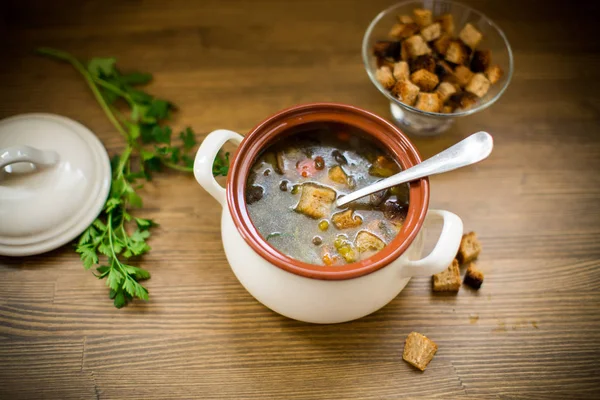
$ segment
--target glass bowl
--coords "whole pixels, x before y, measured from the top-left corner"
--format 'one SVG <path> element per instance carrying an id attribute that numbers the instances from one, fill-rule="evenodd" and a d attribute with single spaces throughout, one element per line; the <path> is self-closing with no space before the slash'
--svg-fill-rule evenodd
<path id="1" fill-rule="evenodd" d="M 381 93 L 389 99 L 391 112 L 394 122 L 404 131 L 411 134 L 422 136 L 431 136 L 440 134 L 451 126 L 455 118 L 470 115 L 480 111 L 492 105 L 506 90 L 513 74 L 513 57 L 511 48 L 503 32 L 491 20 L 481 13 L 469 7 L 453 1 L 443 0 L 411 0 L 396 4 L 378 14 L 370 24 L 365 34 L 362 45 L 362 54 L 365 67 L 371 80 Z M 450 114 L 423 111 L 403 103 L 395 97 L 378 82 L 375 75 L 377 69 L 376 58 L 373 54 L 373 45 L 380 40 L 391 40 L 388 34 L 393 25 L 398 22 L 397 15 L 412 15 L 415 8 L 423 8 L 432 10 L 434 19 L 438 16 L 448 13 L 454 15 L 455 37 L 466 23 L 470 23 L 482 33 L 483 37 L 476 49 L 489 49 L 492 53 L 492 63 L 500 66 L 504 72 L 502 78 L 491 86 L 487 94 L 472 108 L 455 112 Z"/>

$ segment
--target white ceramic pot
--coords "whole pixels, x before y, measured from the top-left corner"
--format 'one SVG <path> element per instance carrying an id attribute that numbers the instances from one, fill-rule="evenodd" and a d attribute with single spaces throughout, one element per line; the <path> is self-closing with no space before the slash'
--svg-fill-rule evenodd
<path id="1" fill-rule="evenodd" d="M 260 302 L 272 310 L 290 318 L 311 323 L 339 323 L 360 318 L 376 311 L 395 298 L 413 276 L 430 276 L 445 269 L 456 255 L 463 230 L 462 222 L 458 216 L 447 211 L 427 210 L 429 194 L 427 178 L 411 184 L 408 216 L 402 230 L 386 248 L 369 259 L 341 267 L 328 267 L 303 264 L 280 253 L 263 240 L 253 226 L 246 212 L 243 187 L 251 164 L 261 150 L 276 137 L 298 125 L 315 122 L 330 121 L 347 123 L 379 135 L 387 131 L 388 139 L 380 137 L 392 154 L 396 154 L 404 168 L 421 161 L 418 154 L 408 139 L 395 127 L 379 117 L 358 108 L 338 104 L 316 103 L 285 110 L 264 121 L 244 138 L 235 132 L 217 129 L 206 137 L 196 155 L 194 173 L 199 184 L 223 206 L 221 225 L 224 249 L 231 268 L 243 286 Z M 217 183 L 212 174 L 212 165 L 217 153 L 228 140 L 240 145 L 232 162 L 226 190 Z M 431 222 L 443 222 L 440 238 L 431 253 L 422 259 L 423 237 Z M 413 158 L 405 157 L 404 151 Z"/>

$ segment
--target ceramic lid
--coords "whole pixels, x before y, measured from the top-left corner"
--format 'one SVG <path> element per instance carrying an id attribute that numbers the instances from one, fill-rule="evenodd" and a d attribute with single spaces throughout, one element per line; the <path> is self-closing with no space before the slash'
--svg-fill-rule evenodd
<path id="1" fill-rule="evenodd" d="M 74 239 L 93 222 L 102 209 L 110 188 L 111 172 L 109 158 L 102 144 L 91 131 L 81 124 L 65 117 L 48 114 L 25 114 L 0 120 L 0 167 L 0 201 L 0 255 L 19 256 L 37 254 L 54 249 Z"/>

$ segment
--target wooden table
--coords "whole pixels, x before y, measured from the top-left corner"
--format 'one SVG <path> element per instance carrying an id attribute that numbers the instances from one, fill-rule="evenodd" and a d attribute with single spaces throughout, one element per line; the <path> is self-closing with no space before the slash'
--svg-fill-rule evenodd
<path id="1" fill-rule="evenodd" d="M 511 86 L 496 106 L 457 122 L 451 131 L 436 139 L 414 139 L 425 158 L 477 130 L 495 133 L 496 147 L 490 159 L 477 166 L 432 178 L 431 207 L 451 210 L 463 218 L 465 229 L 477 231 L 485 248 L 479 262 L 487 277 L 479 293 L 463 287 L 457 296 L 432 295 L 428 278 L 413 279 L 402 293 L 381 311 L 355 322 L 321 327 L 289 320 L 266 309 L 242 288 L 228 267 L 220 240 L 220 206 L 188 176 L 169 172 L 156 178 L 143 194 L 146 206 L 140 215 L 155 218 L 161 225 L 151 242 L 153 250 L 141 263 L 152 272 L 149 303 L 135 302 L 120 311 L 111 306 L 104 283 L 85 270 L 69 245 L 47 254 L 23 258 L 0 258 L 0 398 L 106 399 L 133 398 L 328 399 L 426 397 L 459 398 L 597 398 L 600 390 L 600 109 L 600 49 L 592 10 L 577 6 L 554 8 L 551 2 L 469 1 L 500 24 L 514 47 L 516 69 Z M 389 118 L 387 102 L 368 80 L 360 56 L 361 37 L 370 20 L 391 2 L 333 1 L 150 1 L 56 2 L 12 0 L 0 5 L 3 47 L 0 65 L 0 118 L 24 112 L 52 112 L 73 118 L 93 129 L 112 155 L 122 149 L 123 142 L 100 110 L 81 78 L 67 65 L 32 55 L 31 49 L 43 45 L 66 49 L 81 57 L 116 56 L 122 69 L 141 69 L 156 74 L 150 92 L 176 102 L 181 109 L 174 122 L 176 126 L 190 125 L 203 135 L 220 127 L 245 132 L 265 117 L 282 108 L 303 102 L 332 101 L 354 104 Z M 414 329 L 437 341 L 440 350 L 424 374 L 415 370 L 400 359 L 405 336 Z"/>

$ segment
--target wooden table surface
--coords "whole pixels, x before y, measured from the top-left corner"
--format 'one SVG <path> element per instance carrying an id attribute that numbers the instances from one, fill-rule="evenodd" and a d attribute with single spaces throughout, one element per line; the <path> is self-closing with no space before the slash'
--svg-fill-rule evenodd
<path id="1" fill-rule="evenodd" d="M 460 120 L 441 138 L 413 140 L 426 158 L 475 131 L 485 130 L 495 134 L 495 152 L 483 164 L 432 178 L 431 207 L 451 210 L 462 217 L 466 229 L 478 232 L 484 247 L 479 264 L 487 276 L 479 293 L 462 287 L 458 295 L 442 296 L 431 294 L 429 278 L 414 278 L 397 298 L 375 314 L 348 324 L 317 326 L 286 319 L 263 307 L 241 287 L 228 266 L 221 243 L 219 205 L 187 175 L 163 173 L 142 193 L 147 206 L 139 214 L 156 219 L 161 225 L 151 240 L 152 252 L 141 262 L 154 275 L 147 283 L 152 298 L 117 311 L 108 299 L 105 285 L 84 269 L 70 244 L 44 255 L 21 258 L 0 258 L 0 398 L 105 399 L 228 398 L 232 399 L 471 398 L 597 398 L 600 392 L 600 47 L 592 3 L 587 7 L 553 7 L 552 2 L 490 1 L 468 2 L 495 20 L 504 30 L 514 49 L 516 70 L 508 91 L 492 108 Z M 192 125 L 202 136 L 216 128 L 228 128 L 244 133 L 265 117 L 285 107 L 304 102 L 333 101 L 354 104 L 388 118 L 388 104 L 367 78 L 360 56 L 361 39 L 368 22 L 390 1 L 149 1 L 57 2 L 12 0 L 1 4 L 0 118 L 27 112 L 51 112 L 77 119 L 94 131 L 112 155 L 122 149 L 123 142 L 100 110 L 81 78 L 67 65 L 32 55 L 32 48 L 42 45 L 66 49 L 81 57 L 116 56 L 122 69 L 141 69 L 156 74 L 150 92 L 175 102 L 181 108 L 174 122 L 176 126 Z M 423 374 L 400 359 L 405 336 L 413 330 L 426 334 L 439 344 L 439 352 Z"/>

